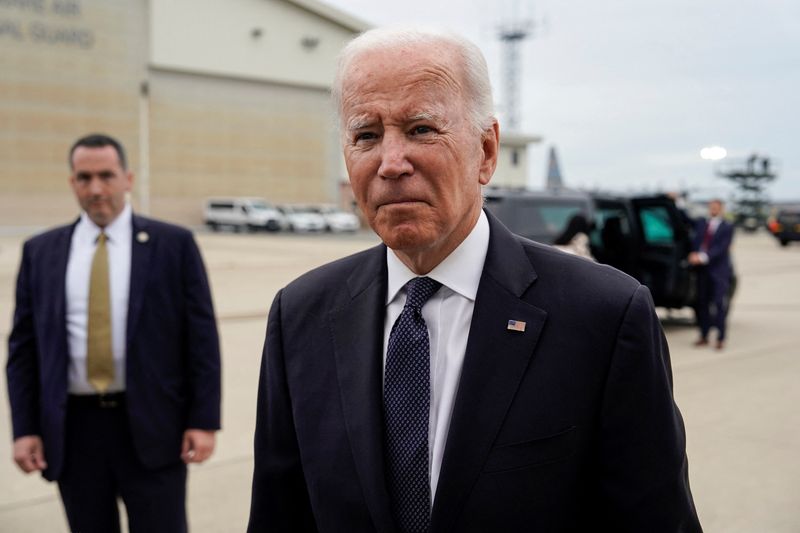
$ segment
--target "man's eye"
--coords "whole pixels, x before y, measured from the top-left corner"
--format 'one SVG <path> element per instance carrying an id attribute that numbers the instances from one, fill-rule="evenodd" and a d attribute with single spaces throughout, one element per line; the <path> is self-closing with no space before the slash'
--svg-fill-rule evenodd
<path id="1" fill-rule="evenodd" d="M 413 135 L 421 135 L 433 132 L 435 130 L 429 126 L 423 125 L 419 125 L 412 128 L 411 133 Z"/>
<path id="2" fill-rule="evenodd" d="M 356 143 L 364 141 L 369 141 L 373 140 L 378 137 L 375 133 L 371 132 L 362 132 L 355 135 L 355 141 Z"/>

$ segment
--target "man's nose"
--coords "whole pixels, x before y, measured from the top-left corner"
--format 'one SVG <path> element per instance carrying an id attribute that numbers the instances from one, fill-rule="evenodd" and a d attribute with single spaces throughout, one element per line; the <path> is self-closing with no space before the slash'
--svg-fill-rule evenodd
<path id="1" fill-rule="evenodd" d="M 97 176 L 92 176 L 89 180 L 88 184 L 88 188 L 89 192 L 93 195 L 98 195 L 102 194 L 103 190 L 103 183 L 101 178 Z"/>
<path id="2" fill-rule="evenodd" d="M 389 179 L 396 179 L 406 175 L 413 173 L 414 168 L 408 158 L 408 140 L 401 133 L 386 132 L 381 143 L 381 163 L 378 172 L 381 177 Z"/>

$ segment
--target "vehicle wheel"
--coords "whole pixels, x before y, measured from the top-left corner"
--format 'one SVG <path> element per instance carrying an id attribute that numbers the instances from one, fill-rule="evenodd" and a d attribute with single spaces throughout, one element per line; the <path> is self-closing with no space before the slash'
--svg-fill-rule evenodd
<path id="1" fill-rule="evenodd" d="M 259 231 L 259 226 L 248 224 L 247 227 L 248 232 L 251 233 L 255 233 Z"/>
<path id="2" fill-rule="evenodd" d="M 789 241 L 785 239 L 781 239 L 780 241 L 780 245 L 783 247 L 784 247 L 788 246 L 789 242 Z"/>
<path id="3" fill-rule="evenodd" d="M 210 230 L 215 232 L 219 231 L 219 225 L 215 222 L 210 221 L 205 223 L 207 224 L 207 225 Z"/>

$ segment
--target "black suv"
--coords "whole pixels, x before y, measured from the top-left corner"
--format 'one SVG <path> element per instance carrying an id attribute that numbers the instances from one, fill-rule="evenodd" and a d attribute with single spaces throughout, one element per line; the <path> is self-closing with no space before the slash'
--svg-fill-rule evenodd
<path id="1" fill-rule="evenodd" d="M 675 206 L 674 201 L 665 195 L 633 197 L 594 195 L 572 191 L 535 191 L 495 189 L 489 188 L 484 191 L 487 209 L 497 216 L 511 231 L 536 241 L 549 244 L 559 235 L 573 215 L 580 213 L 593 223 L 590 239 L 592 253 L 599 262 L 611 265 L 627 273 L 649 288 L 658 307 L 679 308 L 692 305 L 695 297 L 694 272 L 690 269 L 687 258 L 691 244 L 691 220 Z"/>
<path id="2" fill-rule="evenodd" d="M 770 217 L 768 224 L 768 228 L 775 237 L 780 242 L 781 246 L 787 246 L 790 241 L 800 241 L 800 207 L 793 209 L 783 209 L 778 211 L 774 217 Z"/>

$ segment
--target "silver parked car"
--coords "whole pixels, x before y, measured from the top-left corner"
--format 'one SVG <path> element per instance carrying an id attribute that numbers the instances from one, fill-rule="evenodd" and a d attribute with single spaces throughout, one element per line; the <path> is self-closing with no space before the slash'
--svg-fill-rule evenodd
<path id="1" fill-rule="evenodd" d="M 360 219 L 354 214 L 343 210 L 337 207 L 330 205 L 313 206 L 312 209 L 322 215 L 326 224 L 326 230 L 332 232 L 354 232 L 360 229 Z"/>
<path id="2" fill-rule="evenodd" d="M 211 229 L 216 231 L 223 227 L 230 227 L 237 231 L 245 229 L 251 231 L 263 230 L 270 231 L 277 231 L 283 229 L 286 223 L 283 215 L 274 207 L 261 198 L 239 197 L 235 198 L 214 198 L 207 200 L 204 211 L 204 222 Z"/>
<path id="3" fill-rule="evenodd" d="M 324 217 L 319 213 L 314 211 L 313 208 L 306 206 L 296 206 L 285 205 L 277 207 L 286 220 L 286 227 L 291 231 L 303 232 L 326 231 L 326 223 Z"/>

